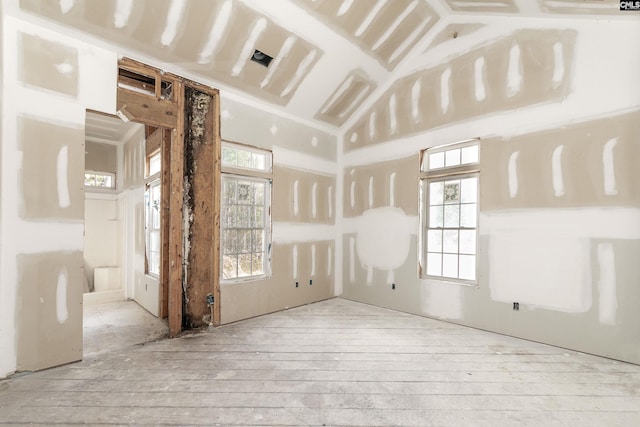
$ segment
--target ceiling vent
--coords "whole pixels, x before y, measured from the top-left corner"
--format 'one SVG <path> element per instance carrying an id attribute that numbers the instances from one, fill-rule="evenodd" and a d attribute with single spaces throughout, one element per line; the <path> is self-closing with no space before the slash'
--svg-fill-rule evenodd
<path id="1" fill-rule="evenodd" d="M 251 60 L 267 68 L 273 59 L 274 58 L 256 49 L 252 55 Z"/>

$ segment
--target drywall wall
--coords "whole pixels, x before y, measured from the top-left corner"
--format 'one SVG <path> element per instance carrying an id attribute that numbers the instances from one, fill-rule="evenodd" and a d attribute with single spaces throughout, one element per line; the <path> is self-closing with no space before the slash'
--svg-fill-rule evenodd
<path id="1" fill-rule="evenodd" d="M 88 287 L 84 292 L 94 292 L 94 269 L 98 267 L 119 267 L 122 258 L 119 252 L 120 245 L 119 241 L 124 237 L 119 233 L 120 227 L 117 205 L 117 196 L 92 193 L 87 191 L 84 206 L 84 266 Z"/>
<path id="2" fill-rule="evenodd" d="M 221 322 L 227 323 L 329 298 L 334 295 L 336 216 L 336 136 L 228 98 L 221 94 L 221 132 L 223 140 L 238 142 L 272 150 L 273 154 L 272 222 L 272 276 L 264 280 L 221 284 Z"/>
<path id="3" fill-rule="evenodd" d="M 636 166 L 639 161 L 640 121 L 640 58 L 629 54 L 640 34 L 640 27 L 633 21 L 564 21 L 562 32 L 546 22 L 530 21 L 530 28 L 504 29 L 495 38 L 481 43 L 471 38 L 448 42 L 448 51 L 441 61 L 430 57 L 423 68 L 416 64 L 380 95 L 380 99 L 349 126 L 343 141 L 343 196 L 340 200 L 343 262 L 341 279 L 345 298 L 456 322 L 640 364 L 640 343 L 637 332 L 640 316 L 633 302 L 640 300 L 638 253 L 640 246 L 640 181 Z M 419 188 L 419 150 L 475 137 L 481 137 L 478 284 L 472 286 L 431 279 L 418 278 Z M 519 311 L 513 311 L 513 302 L 519 302 Z"/>
<path id="4" fill-rule="evenodd" d="M 84 204 L 83 183 L 84 159 L 84 122 L 86 108 L 112 113 L 115 105 L 116 55 L 85 43 L 3 15 L 2 20 L 2 100 L 13 100 L 2 105 L 1 187 L 2 199 L 0 233 L 2 252 L 0 256 L 0 378 L 18 370 L 33 370 L 82 359 L 82 292 L 85 276 L 82 257 Z M 105 85 L 96 85 L 94 81 L 102 81 Z"/>
<path id="5" fill-rule="evenodd" d="M 85 169 L 98 172 L 105 172 L 117 174 L 118 164 L 118 160 L 117 145 L 102 143 L 86 140 L 85 143 Z"/>

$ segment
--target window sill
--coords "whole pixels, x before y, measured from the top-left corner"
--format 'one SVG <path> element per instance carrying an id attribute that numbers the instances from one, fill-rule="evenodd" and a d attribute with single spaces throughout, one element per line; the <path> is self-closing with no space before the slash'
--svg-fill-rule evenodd
<path id="1" fill-rule="evenodd" d="M 271 275 L 265 275 L 263 276 L 255 276 L 243 278 L 225 280 L 221 280 L 220 284 L 223 286 L 233 285 L 238 284 L 255 282 L 264 281 L 271 279 Z"/>
<path id="2" fill-rule="evenodd" d="M 419 279 L 427 284 L 448 285 L 454 286 L 456 285 L 465 287 L 469 287 L 478 288 L 480 283 L 477 281 L 465 281 L 448 278 L 440 278 L 432 276 L 426 276 Z"/>

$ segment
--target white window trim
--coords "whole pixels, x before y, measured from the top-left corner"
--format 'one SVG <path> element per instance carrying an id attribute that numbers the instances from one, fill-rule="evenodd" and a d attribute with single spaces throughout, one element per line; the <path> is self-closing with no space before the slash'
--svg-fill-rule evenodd
<path id="1" fill-rule="evenodd" d="M 479 260 L 478 248 L 479 236 L 480 177 L 480 139 L 471 139 L 422 150 L 420 154 L 419 199 L 419 222 L 420 230 L 418 234 L 418 275 L 420 279 L 459 285 L 478 286 Z M 427 235 L 429 220 L 430 197 L 428 188 L 430 183 L 447 181 L 453 179 L 462 179 L 471 177 L 478 177 L 477 183 L 478 187 L 476 205 L 476 228 L 463 227 L 451 228 L 459 230 L 472 229 L 476 230 L 475 276 L 474 280 L 432 275 L 427 275 Z M 428 169 L 429 154 L 448 151 L 453 149 L 469 147 L 467 146 L 478 145 L 478 162 L 432 169 Z"/>
<path id="2" fill-rule="evenodd" d="M 152 230 L 156 230 L 159 231 L 160 239 L 162 234 L 162 220 L 160 217 L 160 227 L 156 229 L 151 228 L 151 222 L 150 217 L 147 216 L 147 207 L 145 203 L 145 219 L 144 223 L 145 229 L 145 255 L 147 259 L 145 267 L 145 275 L 158 279 L 160 278 L 161 265 L 162 261 L 162 243 L 160 247 L 160 261 L 159 272 L 157 273 L 150 271 L 149 266 L 151 257 L 150 248 L 151 234 Z M 156 185 L 160 187 L 160 194 L 162 195 L 162 185 L 160 178 L 161 173 L 159 172 L 145 179 L 145 195 L 147 192 L 151 194 L 150 188 Z M 159 215 L 162 216 L 162 196 L 161 196 L 160 200 Z"/>

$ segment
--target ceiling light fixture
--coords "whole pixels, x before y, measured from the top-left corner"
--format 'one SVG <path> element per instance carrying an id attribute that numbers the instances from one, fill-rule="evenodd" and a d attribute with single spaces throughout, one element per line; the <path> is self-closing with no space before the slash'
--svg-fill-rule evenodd
<path id="1" fill-rule="evenodd" d="M 251 61 L 252 61 L 264 66 L 264 67 L 268 67 L 271 62 L 274 58 L 256 49 L 252 55 L 251 57 Z"/>

